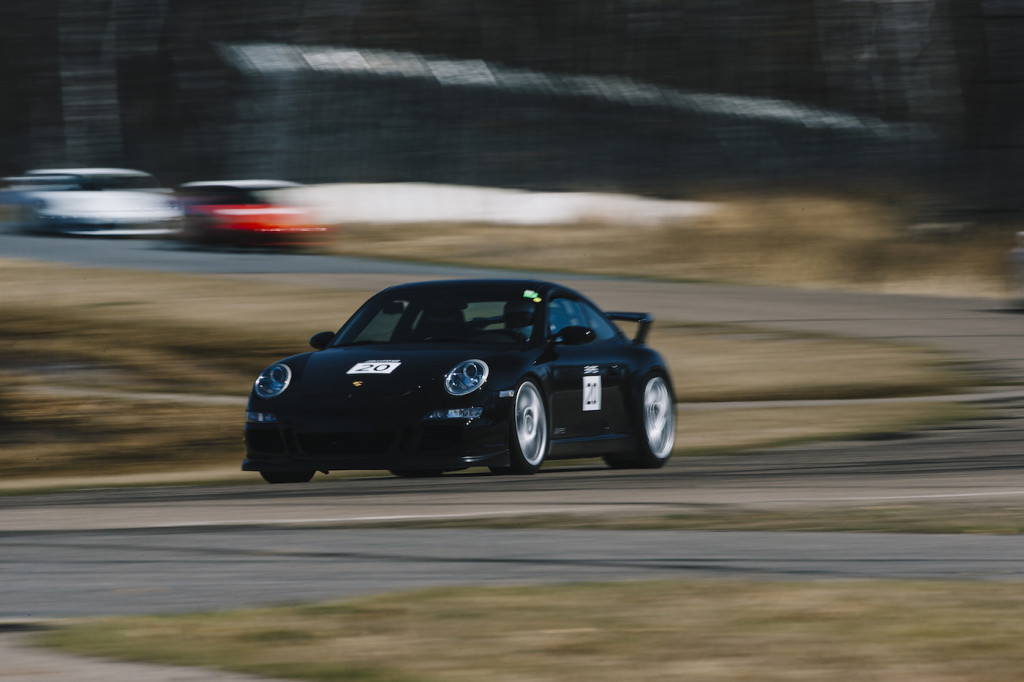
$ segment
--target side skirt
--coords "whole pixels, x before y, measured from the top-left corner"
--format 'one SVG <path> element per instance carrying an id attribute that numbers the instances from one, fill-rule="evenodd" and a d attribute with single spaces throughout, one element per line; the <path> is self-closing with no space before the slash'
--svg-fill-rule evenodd
<path id="1" fill-rule="evenodd" d="M 633 436 L 626 434 L 607 434 L 602 436 L 561 439 L 552 439 L 547 459 L 551 460 L 598 456 L 605 454 L 631 452 L 635 446 L 635 440 Z"/>

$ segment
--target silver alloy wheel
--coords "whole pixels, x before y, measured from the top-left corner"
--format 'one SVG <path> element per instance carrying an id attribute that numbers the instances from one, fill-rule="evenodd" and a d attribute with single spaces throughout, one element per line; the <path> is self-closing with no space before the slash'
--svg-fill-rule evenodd
<path id="1" fill-rule="evenodd" d="M 525 381 L 520 387 L 516 395 L 514 416 L 517 441 L 525 463 L 532 467 L 539 466 L 543 460 L 547 449 L 547 427 L 545 409 L 542 397 L 536 385 L 529 381 Z"/>
<path id="2" fill-rule="evenodd" d="M 673 448 L 675 436 L 675 416 L 673 402 L 666 383 L 662 377 L 656 376 L 648 381 L 645 387 L 643 399 L 643 418 L 647 441 L 651 452 L 657 459 L 665 459 L 669 457 Z"/>

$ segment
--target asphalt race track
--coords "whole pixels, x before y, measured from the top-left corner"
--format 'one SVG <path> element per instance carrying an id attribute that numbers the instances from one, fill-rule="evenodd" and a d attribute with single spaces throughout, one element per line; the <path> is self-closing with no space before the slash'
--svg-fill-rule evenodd
<path id="1" fill-rule="evenodd" d="M 0 618 L 9 621 L 79 615 L 178 611 L 333 598 L 431 585 L 682 577 L 908 577 L 1024 579 L 1024 544 L 1017 537 L 814 533 L 389 529 L 359 527 L 375 520 L 565 512 L 602 514 L 686 511 L 723 508 L 814 508 L 922 500 L 1019 505 L 1024 499 L 1024 397 L 1005 388 L 994 395 L 1004 407 L 999 418 L 885 440 L 845 441 L 770 450 L 741 457 L 674 460 L 662 471 L 638 472 L 550 467 L 532 478 L 455 474 L 432 480 L 318 478 L 306 486 L 204 487 L 96 490 L 0 499 Z M 869 295 L 562 276 L 608 309 L 647 309 L 664 319 L 740 323 L 768 328 L 800 329 L 925 342 L 980 362 L 1004 378 L 1024 379 L 1024 315 L 995 300 Z M 231 274 L 328 286 L 373 288 L 393 281 L 482 274 L 464 269 L 318 256 L 189 251 L 160 242 L 45 238 L 0 233 L 0 258 L 30 258 L 78 265 Z"/>

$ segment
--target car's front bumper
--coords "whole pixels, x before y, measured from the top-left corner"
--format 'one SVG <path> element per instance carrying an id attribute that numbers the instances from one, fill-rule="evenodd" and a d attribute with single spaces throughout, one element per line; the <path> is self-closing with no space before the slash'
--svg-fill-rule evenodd
<path id="1" fill-rule="evenodd" d="M 489 401 L 480 417 L 472 419 L 424 419 L 425 410 L 393 404 L 381 410 L 366 409 L 336 410 L 320 408 L 290 415 L 267 412 L 251 412 L 260 405 L 250 405 L 250 414 L 272 414 L 272 422 L 247 421 L 244 432 L 246 456 L 241 469 L 248 471 L 335 470 L 455 470 L 478 466 L 506 466 L 508 462 L 508 407 L 495 398 Z"/>

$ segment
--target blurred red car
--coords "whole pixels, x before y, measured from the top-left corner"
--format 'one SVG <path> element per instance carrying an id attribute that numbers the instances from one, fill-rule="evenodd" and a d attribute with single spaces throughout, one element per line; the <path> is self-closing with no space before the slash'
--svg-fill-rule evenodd
<path id="1" fill-rule="evenodd" d="M 333 235 L 332 227 L 319 223 L 313 209 L 294 202 L 294 191 L 303 185 L 282 180 L 249 179 L 245 180 L 192 182 L 181 185 L 178 190 L 185 214 L 183 238 L 192 243 L 206 245 L 261 246 L 275 247 L 311 245 L 325 243 Z"/>

